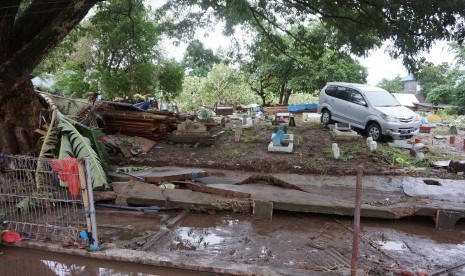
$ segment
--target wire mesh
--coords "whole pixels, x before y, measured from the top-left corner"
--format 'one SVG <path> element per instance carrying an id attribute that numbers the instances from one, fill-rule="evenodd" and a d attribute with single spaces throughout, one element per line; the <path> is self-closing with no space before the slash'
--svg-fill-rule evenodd
<path id="1" fill-rule="evenodd" d="M 0 186 L 0 197 L 6 229 L 20 232 L 22 236 L 34 240 L 77 243 L 79 230 L 86 230 L 86 214 L 81 194 L 73 197 L 65 183 L 61 182 L 57 174 L 52 168 L 50 164 L 51 159 L 12 155 L 2 155 L 0 159 L 0 163 L 3 173 L 3 180 Z M 75 172 L 74 177 L 80 177 Z"/>

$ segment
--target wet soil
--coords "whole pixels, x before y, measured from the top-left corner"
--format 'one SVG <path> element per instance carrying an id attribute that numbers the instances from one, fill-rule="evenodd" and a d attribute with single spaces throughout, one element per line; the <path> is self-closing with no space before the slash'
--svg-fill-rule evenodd
<path id="1" fill-rule="evenodd" d="M 208 214 L 190 213 L 181 220 L 179 224 L 160 235 L 157 243 L 148 249 L 161 255 L 175 254 L 192 258 L 204 258 L 241 264 L 249 264 L 282 268 L 324 271 L 339 271 L 350 266 L 352 250 L 352 219 L 347 217 L 279 212 L 273 215 L 273 221 L 263 221 L 253 220 L 250 216 L 227 213 L 216 213 Z M 465 258 L 462 253 L 465 247 L 465 221 L 460 221 L 453 230 L 436 230 L 432 219 L 411 218 L 393 221 L 368 219 L 361 220 L 362 230 L 359 249 L 359 268 L 363 268 L 369 275 L 391 275 L 400 269 L 415 271 L 422 268 L 430 273 L 438 272 L 457 266 L 443 275 L 463 275 L 465 268 L 459 264 L 465 263 Z M 179 212 L 162 212 L 170 217 L 175 217 Z M 156 220 L 159 230 L 164 229 L 162 221 Z M 130 223 L 122 218 L 117 224 Z M 153 225 L 153 220 L 146 220 Z M 102 237 L 108 234 L 103 231 Z"/>
<path id="2" fill-rule="evenodd" d="M 155 147 L 146 155 L 140 155 L 129 159 L 118 156 L 111 157 L 112 165 L 168 166 L 194 167 L 249 171 L 263 173 L 276 173 L 280 172 L 333 175 L 355 175 L 357 165 L 362 164 L 364 168 L 364 175 L 400 175 L 423 176 L 445 178 L 457 178 L 456 174 L 450 173 L 444 169 L 434 169 L 429 167 L 429 160 L 450 160 L 452 155 L 455 159 L 465 159 L 465 150 L 463 150 L 463 143 L 465 136 L 465 131 L 459 130 L 454 146 L 449 144 L 448 136 L 443 136 L 448 139 L 433 139 L 434 133 L 420 135 L 422 140 L 428 147 L 425 160 L 419 164 L 409 167 L 409 163 L 417 163 L 413 157 L 409 159 L 409 150 L 390 151 L 387 142 L 379 143 L 377 152 L 371 152 L 365 144 L 365 137 L 355 141 L 341 141 L 337 142 L 341 151 L 341 157 L 337 160 L 332 157 L 331 148 L 334 141 L 329 130 L 318 123 L 303 122 L 297 118 L 297 127 L 289 127 L 289 133 L 294 133 L 294 153 L 284 153 L 268 152 L 267 147 L 271 140 L 272 125 L 258 125 L 244 129 L 239 143 L 234 141 L 234 131 L 227 130 L 217 138 L 214 145 L 206 147 L 198 145 L 180 144 L 174 144 L 164 141 L 159 141 Z M 394 160 L 401 154 L 408 159 L 405 163 L 400 164 Z M 223 130 L 219 125 L 210 131 L 216 133 Z M 440 130 L 441 134 L 446 130 Z"/>

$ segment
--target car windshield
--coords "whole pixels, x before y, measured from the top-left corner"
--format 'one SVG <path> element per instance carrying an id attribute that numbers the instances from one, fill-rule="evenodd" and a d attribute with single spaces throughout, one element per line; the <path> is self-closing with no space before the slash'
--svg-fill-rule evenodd
<path id="1" fill-rule="evenodd" d="M 371 104 L 372 106 L 379 107 L 383 107 L 400 106 L 400 103 L 396 100 L 392 94 L 386 91 L 368 91 L 370 92 L 365 92 L 365 96 Z"/>

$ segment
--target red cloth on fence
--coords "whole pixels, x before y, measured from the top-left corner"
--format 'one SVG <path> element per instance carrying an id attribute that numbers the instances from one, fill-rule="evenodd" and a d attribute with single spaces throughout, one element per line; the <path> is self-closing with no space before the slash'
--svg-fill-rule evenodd
<path id="1" fill-rule="evenodd" d="M 50 160 L 50 164 L 52 168 L 58 175 L 60 179 L 68 184 L 68 188 L 72 196 L 75 197 L 79 194 L 80 186 L 78 171 L 78 159 L 70 157 L 66 158 Z"/>
<path id="2" fill-rule="evenodd" d="M 21 241 L 25 239 L 26 238 L 21 237 L 20 233 L 19 233 L 15 231 L 11 231 L 7 230 L 2 233 L 2 241 L 8 243 L 12 243 L 17 241 Z"/>

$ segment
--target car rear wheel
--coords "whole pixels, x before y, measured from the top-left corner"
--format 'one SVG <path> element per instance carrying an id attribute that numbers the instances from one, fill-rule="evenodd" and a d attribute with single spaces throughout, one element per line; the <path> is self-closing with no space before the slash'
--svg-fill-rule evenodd
<path id="1" fill-rule="evenodd" d="M 378 123 L 371 123 L 368 127 L 366 131 L 367 131 L 367 136 L 372 138 L 374 142 L 375 141 L 380 141 L 382 138 L 382 133 L 381 128 Z"/>
<path id="2" fill-rule="evenodd" d="M 327 125 L 331 123 L 331 114 L 329 110 L 326 109 L 322 111 L 321 118 L 321 123 L 325 125 Z"/>

